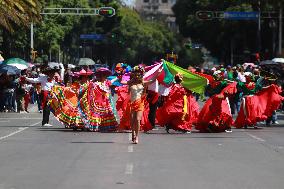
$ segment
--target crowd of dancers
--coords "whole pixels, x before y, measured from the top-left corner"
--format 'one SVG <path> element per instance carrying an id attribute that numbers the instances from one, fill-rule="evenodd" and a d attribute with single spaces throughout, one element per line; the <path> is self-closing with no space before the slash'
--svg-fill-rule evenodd
<path id="1" fill-rule="evenodd" d="M 49 111 L 66 127 L 75 130 L 81 129 L 87 131 L 110 132 L 132 130 L 132 142 L 138 144 L 139 131 L 147 132 L 153 129 L 158 125 L 164 127 L 168 133 L 170 129 L 190 134 L 193 128 L 201 132 L 231 132 L 231 127 L 242 128 L 252 127 L 257 128 L 257 123 L 261 121 L 270 122 L 274 113 L 280 106 L 283 100 L 281 87 L 276 84 L 274 79 L 263 76 L 256 70 L 245 71 L 241 64 L 233 68 L 229 67 L 225 69 L 221 67 L 212 69 L 210 73 L 206 74 L 199 70 L 186 70 L 162 60 L 150 66 L 139 65 L 132 68 L 125 64 L 120 63 L 116 66 L 114 75 L 108 68 L 100 68 L 94 72 L 86 68 L 71 74 L 70 79 L 64 84 L 57 82 L 53 79 L 57 69 L 46 68 L 38 78 L 25 78 L 26 81 L 33 83 L 40 83 L 42 87 L 43 118 L 42 125 L 49 126 Z M 200 108 L 197 102 L 198 98 L 205 101 L 204 106 Z M 235 121 L 232 117 L 238 112 Z"/>

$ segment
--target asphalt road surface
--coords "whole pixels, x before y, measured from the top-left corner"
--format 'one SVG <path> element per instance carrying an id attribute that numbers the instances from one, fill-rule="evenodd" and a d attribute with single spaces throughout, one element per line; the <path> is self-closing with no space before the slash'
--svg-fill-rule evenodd
<path id="1" fill-rule="evenodd" d="M 0 189 L 110 189 L 114 188 L 119 189 L 221 189 L 284 189 L 284 121 L 280 121 L 280 125 L 269 127 L 263 127 L 259 129 L 235 130 L 231 133 L 200 133 L 182 134 L 178 133 L 166 134 L 163 128 L 146 134 L 142 133 L 139 145 L 133 145 L 129 140 L 130 133 L 106 133 L 74 132 L 65 128 L 51 116 L 51 123 L 55 126 L 51 128 L 41 128 L 41 114 L 37 113 L 24 114 L 8 113 L 0 113 Z"/>

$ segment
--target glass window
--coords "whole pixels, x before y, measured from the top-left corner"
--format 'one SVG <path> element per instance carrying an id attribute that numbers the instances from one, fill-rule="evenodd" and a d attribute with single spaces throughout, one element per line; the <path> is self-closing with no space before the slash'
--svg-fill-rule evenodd
<path id="1" fill-rule="evenodd" d="M 162 3 L 168 3 L 168 0 L 162 0 Z"/>
<path id="2" fill-rule="evenodd" d="M 149 0 L 144 0 L 144 3 L 149 3 Z"/>

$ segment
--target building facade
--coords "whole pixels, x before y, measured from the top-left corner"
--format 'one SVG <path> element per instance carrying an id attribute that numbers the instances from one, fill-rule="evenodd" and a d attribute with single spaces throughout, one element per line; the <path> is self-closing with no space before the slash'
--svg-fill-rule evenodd
<path id="1" fill-rule="evenodd" d="M 136 0 L 135 5 L 135 9 L 146 19 L 150 21 L 158 20 L 166 23 L 170 29 L 175 30 L 176 30 L 175 18 L 174 14 L 172 10 L 173 5 L 176 3 L 176 0 Z"/>

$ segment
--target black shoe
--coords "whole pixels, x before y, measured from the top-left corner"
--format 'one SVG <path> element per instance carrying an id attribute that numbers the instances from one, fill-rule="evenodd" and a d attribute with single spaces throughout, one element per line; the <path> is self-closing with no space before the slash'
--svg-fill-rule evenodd
<path id="1" fill-rule="evenodd" d="M 167 125 L 166 124 L 165 129 L 168 134 L 170 134 L 169 129 L 171 128 Z"/>

